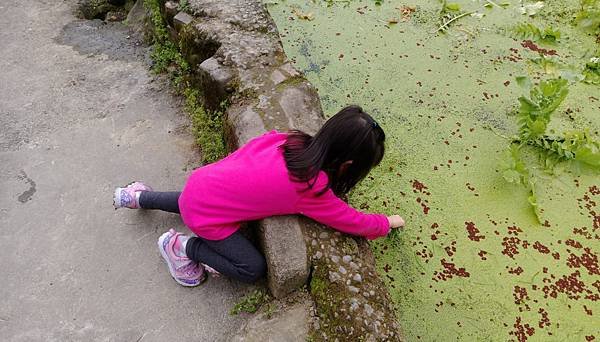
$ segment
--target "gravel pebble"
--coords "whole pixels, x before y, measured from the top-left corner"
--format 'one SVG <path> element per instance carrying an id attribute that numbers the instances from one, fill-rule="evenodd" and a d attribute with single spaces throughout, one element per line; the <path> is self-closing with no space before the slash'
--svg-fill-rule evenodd
<path id="1" fill-rule="evenodd" d="M 356 300 L 358 299 L 352 298 L 350 300 L 350 310 L 353 311 L 357 309 L 358 309 L 359 305 L 358 301 Z"/>
<path id="2" fill-rule="evenodd" d="M 333 255 L 330 257 L 332 262 L 337 263 L 339 263 L 340 259 L 339 256 Z"/>
<path id="3" fill-rule="evenodd" d="M 349 263 L 352 259 L 352 257 L 348 255 L 344 255 L 346 256 L 343 256 L 342 260 L 346 263 Z"/>
<path id="4" fill-rule="evenodd" d="M 347 271 L 343 266 L 339 266 L 339 272 L 342 274 L 346 274 L 347 272 Z"/>
<path id="5" fill-rule="evenodd" d="M 359 289 L 356 287 L 352 286 L 348 286 L 349 291 L 355 293 L 359 293 Z"/>
<path id="6" fill-rule="evenodd" d="M 353 280 L 357 282 L 362 282 L 362 278 L 360 274 L 356 274 L 353 276 Z"/>

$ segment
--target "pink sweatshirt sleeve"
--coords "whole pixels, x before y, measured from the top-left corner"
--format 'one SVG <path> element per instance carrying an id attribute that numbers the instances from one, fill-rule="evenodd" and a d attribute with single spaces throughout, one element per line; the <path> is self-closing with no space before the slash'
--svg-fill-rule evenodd
<path id="1" fill-rule="evenodd" d="M 353 208 L 335 195 L 331 189 L 320 196 L 316 196 L 314 190 L 307 191 L 305 196 L 300 199 L 297 206 L 300 213 L 321 223 L 332 227 L 340 231 L 354 235 L 363 236 L 370 240 L 380 237 L 386 236 L 390 230 L 389 221 L 385 215 L 377 214 L 369 214 L 363 213 Z M 320 187 L 314 186 L 318 189 Z"/>

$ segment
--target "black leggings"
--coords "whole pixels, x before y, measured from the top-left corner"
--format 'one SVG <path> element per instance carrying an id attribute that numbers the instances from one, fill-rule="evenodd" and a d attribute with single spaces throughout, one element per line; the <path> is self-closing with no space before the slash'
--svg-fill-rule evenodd
<path id="1" fill-rule="evenodd" d="M 187 256 L 193 261 L 206 264 L 223 274 L 229 277 L 248 283 L 253 283 L 266 274 L 266 263 L 264 258 L 260 252 L 238 230 L 234 234 L 222 240 L 209 240 L 198 237 L 192 237 L 187 241 L 186 252 Z M 174 213 L 179 213 L 178 199 L 181 192 L 141 192 L 139 200 L 140 207 L 146 209 L 156 209 Z"/>

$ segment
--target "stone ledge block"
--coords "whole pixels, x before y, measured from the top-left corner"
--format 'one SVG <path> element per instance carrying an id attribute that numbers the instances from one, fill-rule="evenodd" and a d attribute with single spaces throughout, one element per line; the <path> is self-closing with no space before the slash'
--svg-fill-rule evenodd
<path id="1" fill-rule="evenodd" d="M 185 26 L 191 24 L 194 18 L 188 14 L 184 12 L 179 12 L 173 19 L 173 25 L 176 30 L 179 31 Z"/>
<path id="2" fill-rule="evenodd" d="M 229 107 L 226 113 L 227 123 L 232 136 L 228 136 L 228 145 L 234 148 L 237 148 L 245 144 L 250 140 L 255 137 L 265 133 L 266 129 L 260 115 L 255 111 L 251 105 L 243 105 L 239 106 L 235 106 Z"/>
<path id="3" fill-rule="evenodd" d="M 224 91 L 229 91 L 230 86 L 229 83 L 233 80 L 234 76 L 232 72 L 227 68 L 223 66 L 213 57 L 205 60 L 199 65 L 199 69 L 207 73 L 214 82 Z"/>
<path id="4" fill-rule="evenodd" d="M 259 227 L 258 231 L 259 239 L 264 251 L 268 269 L 267 278 L 269 289 L 275 298 L 281 298 L 293 292 L 306 284 L 308 279 L 309 269 L 307 251 L 299 219 L 297 216 L 278 216 L 264 219 L 259 222 Z"/>
<path id="5" fill-rule="evenodd" d="M 323 115 L 319 98 L 313 86 L 305 80 L 297 84 L 288 85 L 283 88 L 279 96 L 279 104 L 284 114 L 288 119 L 292 127 L 303 131 L 311 135 L 316 133 L 325 122 Z"/>

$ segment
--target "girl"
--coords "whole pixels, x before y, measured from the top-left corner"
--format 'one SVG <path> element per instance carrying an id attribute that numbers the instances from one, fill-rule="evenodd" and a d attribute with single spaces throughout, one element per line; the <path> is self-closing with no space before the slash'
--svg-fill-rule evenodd
<path id="1" fill-rule="evenodd" d="M 348 106 L 327 121 L 314 137 L 297 130 L 288 133 L 270 132 L 254 139 L 222 160 L 195 170 L 189 178 L 182 192 L 156 192 L 139 181 L 125 187 L 116 189 L 114 195 L 114 207 L 157 209 L 180 214 L 184 223 L 198 236 L 186 236 L 171 229 L 158 239 L 158 246 L 173 278 L 183 286 L 197 286 L 205 279 L 205 271 L 220 273 L 250 284 L 266 274 L 266 264 L 263 256 L 238 230 L 241 222 L 255 220 L 277 215 L 301 214 L 343 232 L 372 239 L 387 235 L 390 229 L 404 226 L 404 220 L 398 215 L 389 216 L 362 213 L 347 205 L 339 196 L 345 195 L 383 159 L 385 134 L 381 127 L 358 106 Z"/>

